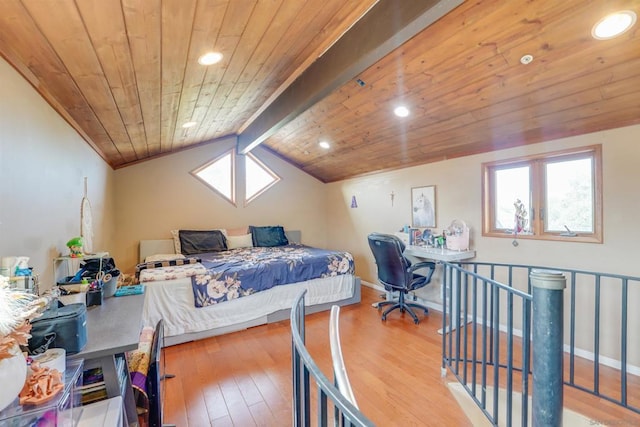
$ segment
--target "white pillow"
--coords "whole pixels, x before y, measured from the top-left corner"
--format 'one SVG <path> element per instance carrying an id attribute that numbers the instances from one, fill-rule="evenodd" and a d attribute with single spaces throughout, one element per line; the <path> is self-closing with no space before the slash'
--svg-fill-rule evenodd
<path id="1" fill-rule="evenodd" d="M 176 254 L 181 254 L 181 245 L 179 235 L 179 231 L 181 230 L 170 230 L 174 243 L 174 247 Z M 225 238 L 227 237 L 227 230 L 225 229 L 217 229 L 217 230 L 221 231 Z"/>
<path id="2" fill-rule="evenodd" d="M 185 258 L 185 256 L 181 254 L 154 254 L 156 255 L 151 255 L 145 258 L 145 262 L 150 263 L 148 262 L 170 261 L 170 260 L 183 259 Z"/>
<path id="3" fill-rule="evenodd" d="M 252 240 L 252 234 L 244 234 L 246 235 L 234 236 L 226 236 L 228 249 L 232 249 L 244 247 L 253 247 Z"/>

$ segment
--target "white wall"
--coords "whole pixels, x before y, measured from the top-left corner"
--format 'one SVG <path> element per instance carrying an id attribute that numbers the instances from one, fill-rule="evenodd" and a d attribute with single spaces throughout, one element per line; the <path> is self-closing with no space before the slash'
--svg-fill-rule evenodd
<path id="1" fill-rule="evenodd" d="M 264 163 L 281 177 L 281 181 L 245 207 L 241 198 L 235 207 L 191 175 L 192 171 L 236 146 L 234 139 L 212 143 L 124 168 L 116 170 L 117 217 L 118 231 L 117 245 L 118 265 L 130 272 L 138 261 L 138 242 L 143 239 L 170 239 L 170 229 L 236 228 L 251 225 L 281 225 L 290 230 L 301 230 L 304 244 L 326 247 L 325 185 L 266 150 L 259 147 L 252 152 Z M 244 182 L 240 173 L 236 185 L 243 195 Z"/>
<path id="2" fill-rule="evenodd" d="M 41 277 L 43 289 L 53 285 L 52 259 L 60 254 L 67 254 L 66 241 L 80 234 L 80 206 L 84 189 L 84 177 L 88 178 L 89 196 L 92 206 L 94 225 L 94 247 L 110 251 L 114 229 L 113 212 L 114 192 L 113 171 L 95 152 L 8 63 L 0 59 L 0 167 L 0 256 L 28 256 L 35 273 Z"/>
<path id="3" fill-rule="evenodd" d="M 410 191 L 412 187 L 436 185 L 436 216 L 438 232 L 448 227 L 453 219 L 463 219 L 471 228 L 472 246 L 477 252 L 476 261 L 547 266 L 640 276 L 637 245 L 640 240 L 640 228 L 636 223 L 640 206 L 640 198 L 637 185 L 640 181 L 640 143 L 640 126 L 632 126 L 528 146 L 445 161 L 328 184 L 328 204 L 331 208 L 327 215 L 327 231 L 329 240 L 335 247 L 347 249 L 352 252 L 356 261 L 356 273 L 366 281 L 376 284 L 376 267 L 367 242 L 367 235 L 374 231 L 391 233 L 410 223 Z M 512 238 L 481 237 L 481 163 L 491 161 L 602 143 L 603 151 L 603 194 L 604 244 L 522 240 L 516 248 L 511 244 Z M 602 314 L 608 334 L 601 341 L 603 355 L 620 360 L 619 344 L 621 335 L 616 331 L 620 323 L 620 294 L 619 289 L 609 285 L 603 286 Z M 592 350 L 593 334 L 591 326 L 594 298 L 592 289 L 578 288 L 578 309 L 585 313 L 577 328 L 577 345 L 588 351 Z M 629 292 L 629 325 L 640 323 L 640 312 L 632 308 L 640 293 L 637 282 Z M 629 344 L 629 362 L 640 367 L 640 338 L 631 333 Z M 435 285 L 419 290 L 418 295 L 428 300 L 438 300 L 440 276 L 436 275 L 433 281 Z M 358 199 L 358 209 L 350 208 L 352 194 Z M 565 293 L 565 310 L 569 310 L 568 293 Z M 390 196 L 392 191 L 396 194 L 392 207 Z"/>
<path id="4" fill-rule="evenodd" d="M 436 185 L 436 218 L 438 231 L 448 227 L 453 219 L 462 219 L 470 226 L 474 248 L 477 252 L 477 260 L 516 263 L 524 262 L 543 265 L 551 265 L 640 276 L 640 265 L 635 262 L 638 253 L 636 247 L 640 239 L 640 228 L 635 223 L 640 206 L 637 184 L 640 180 L 640 146 L 637 142 L 640 135 L 639 125 L 490 153 L 450 160 L 328 184 L 328 205 L 332 209 L 327 215 L 329 240 L 333 245 L 352 251 L 356 259 L 357 273 L 368 281 L 375 281 L 376 269 L 365 237 L 372 231 L 387 232 L 397 231 L 405 224 L 410 224 L 410 191 L 412 187 Z M 481 163 L 490 161 L 595 144 L 603 145 L 604 244 L 520 240 L 517 247 L 512 246 L 510 238 L 481 237 Z M 358 209 L 350 208 L 352 194 L 358 198 Z M 396 194 L 392 207 L 390 196 L 392 191 Z"/>

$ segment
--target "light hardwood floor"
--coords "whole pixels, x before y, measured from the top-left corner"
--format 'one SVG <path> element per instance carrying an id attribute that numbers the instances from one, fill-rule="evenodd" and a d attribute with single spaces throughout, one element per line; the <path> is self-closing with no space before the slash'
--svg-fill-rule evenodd
<path id="1" fill-rule="evenodd" d="M 291 344 L 289 322 L 284 321 L 231 334 L 165 348 L 166 369 L 177 376 L 165 382 L 165 421 L 181 427 L 222 426 L 291 426 Z M 437 333 L 442 321 L 440 314 L 434 310 L 416 326 L 408 316 L 395 312 L 382 323 L 378 311 L 370 305 L 380 299 L 380 292 L 363 286 L 361 303 L 341 308 L 340 325 L 342 349 L 353 390 L 361 410 L 378 426 L 471 426 L 447 386 L 447 382 L 456 380 L 450 372 L 445 379 L 440 376 L 442 338 Z M 611 403 L 565 387 L 565 406 L 608 425 L 640 425 L 640 416 Z M 323 372 L 332 380 L 328 333 L 328 312 L 306 316 L 307 347 Z M 610 381 L 616 381 L 616 373 L 612 372 Z"/>

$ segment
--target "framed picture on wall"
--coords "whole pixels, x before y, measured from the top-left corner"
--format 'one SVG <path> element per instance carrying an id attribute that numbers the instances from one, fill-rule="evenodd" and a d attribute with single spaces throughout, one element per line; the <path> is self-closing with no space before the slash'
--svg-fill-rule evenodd
<path id="1" fill-rule="evenodd" d="M 435 211 L 436 213 L 435 196 L 435 186 L 425 186 L 421 187 L 415 187 L 411 189 L 411 209 L 412 227 L 427 228 L 435 228 L 436 224 Z"/>

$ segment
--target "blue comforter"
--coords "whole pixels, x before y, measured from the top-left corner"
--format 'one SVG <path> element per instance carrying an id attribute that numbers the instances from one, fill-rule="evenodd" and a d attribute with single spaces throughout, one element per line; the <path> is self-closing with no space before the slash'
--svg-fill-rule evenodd
<path id="1" fill-rule="evenodd" d="M 226 251 L 199 255 L 208 273 L 192 276 L 192 285 L 196 307 L 203 307 L 234 299 L 272 288 L 273 286 L 284 285 L 314 279 L 354 273 L 354 262 L 351 253 L 326 250 L 297 244 L 292 244 L 287 246 L 242 248 Z"/>

